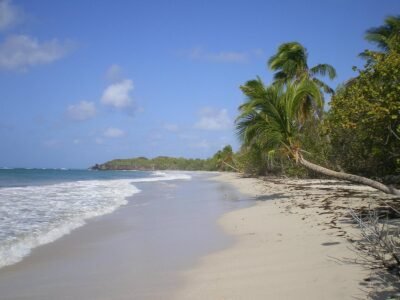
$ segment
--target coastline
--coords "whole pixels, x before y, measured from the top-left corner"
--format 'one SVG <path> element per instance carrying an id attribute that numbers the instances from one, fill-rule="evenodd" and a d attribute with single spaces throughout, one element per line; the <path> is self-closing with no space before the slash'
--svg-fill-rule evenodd
<path id="1" fill-rule="evenodd" d="M 99 216 L 88 220 L 86 224 L 50 243 L 34 248 L 31 253 L 19 262 L 0 269 L 0 281 L 1 299 L 21 299 L 40 300 L 63 299 L 174 299 L 174 294 L 181 287 L 182 281 L 179 273 L 194 266 L 200 257 L 228 247 L 233 243 L 233 239 L 222 231 L 215 221 L 226 212 L 250 205 L 251 201 L 243 200 L 242 195 L 230 185 L 208 179 L 218 174 L 190 172 L 194 180 L 142 180 L 134 184 L 141 192 L 127 198 L 127 204 L 120 207 L 112 213 Z"/>
<path id="2" fill-rule="evenodd" d="M 349 207 L 366 208 L 379 200 L 391 198 L 370 188 L 333 180 L 304 180 L 273 178 L 258 179 L 241 177 L 235 173 L 190 172 L 194 180 L 159 181 L 143 180 L 134 184 L 142 191 L 129 198 L 127 205 L 123 205 L 114 212 L 88 220 L 87 224 L 53 242 L 36 248 L 23 261 L 0 269 L 0 287 L 3 299 L 106 299 L 309 299 L 365 299 L 367 295 L 383 295 L 380 290 L 374 294 L 372 272 L 356 263 L 357 255 L 351 248 L 351 240 L 357 240 L 358 231 L 346 215 Z M 387 299 L 381 296 L 372 299 Z"/>
<path id="3" fill-rule="evenodd" d="M 349 184 L 333 180 L 314 180 L 270 179 L 241 178 L 236 173 L 222 173 L 213 179 L 230 184 L 243 194 L 256 200 L 255 206 L 226 213 L 219 219 L 219 223 L 226 233 L 234 237 L 236 241 L 232 247 L 213 253 L 202 258 L 195 268 L 184 272 L 185 285 L 177 294 L 177 299 L 356 299 L 364 299 L 373 292 L 370 281 L 371 271 L 357 263 L 357 253 L 351 249 L 351 241 L 358 238 L 358 230 L 346 216 L 348 208 L 368 207 L 376 197 L 382 198 L 386 196 L 368 187 Z"/>

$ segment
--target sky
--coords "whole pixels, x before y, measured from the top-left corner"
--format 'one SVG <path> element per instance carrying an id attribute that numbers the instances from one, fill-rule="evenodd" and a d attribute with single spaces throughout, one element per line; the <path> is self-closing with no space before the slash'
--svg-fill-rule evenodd
<path id="1" fill-rule="evenodd" d="M 295 41 L 302 43 L 308 50 L 310 66 L 320 63 L 329 63 L 336 68 L 339 77 L 327 83 L 334 87 L 355 75 L 352 66 L 362 67 L 363 61 L 356 56 L 364 50 L 375 48 L 362 38 L 368 28 L 382 25 L 386 16 L 400 14 L 400 0 L 328 0 L 324 1 L 308 0 L 245 0 L 213 0 L 145 1 L 77 0 L 65 1 L 43 0 L 30 1 L 14 0 L 0 0 L 0 167 L 84 168 L 116 158 L 126 158 L 140 156 L 153 157 L 161 155 L 192 158 L 207 158 L 229 143 L 237 150 L 239 145 L 234 126 L 237 108 L 245 99 L 239 88 L 244 82 L 259 76 L 267 83 L 271 82 L 272 74 L 265 63 L 281 43 Z"/>

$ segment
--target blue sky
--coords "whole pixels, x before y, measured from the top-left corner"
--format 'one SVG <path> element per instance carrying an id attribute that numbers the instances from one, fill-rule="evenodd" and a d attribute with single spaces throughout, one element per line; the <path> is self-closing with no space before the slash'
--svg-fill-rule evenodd
<path id="1" fill-rule="evenodd" d="M 239 145 L 234 132 L 233 122 L 239 104 L 245 100 L 238 87 L 246 81 L 259 75 L 268 83 L 272 73 L 266 69 L 266 61 L 282 42 L 299 41 L 308 49 L 310 66 L 319 63 L 331 63 L 337 70 L 338 78 L 330 84 L 334 87 L 353 75 L 352 66 L 363 66 L 357 54 L 371 46 L 362 39 L 365 29 L 382 24 L 386 16 L 400 14 L 400 1 L 392 0 L 262 1 L 187 1 L 92 1 L 86 0 L 70 1 L 39 0 L 35 1 L 0 0 L 0 167 L 62 167 L 83 168 L 115 158 L 163 155 L 206 158 L 226 144 L 232 144 L 236 150 Z"/>

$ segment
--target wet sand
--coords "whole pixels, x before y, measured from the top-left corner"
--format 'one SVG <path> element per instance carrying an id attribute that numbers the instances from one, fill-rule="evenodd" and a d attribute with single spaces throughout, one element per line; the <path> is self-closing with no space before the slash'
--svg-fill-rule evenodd
<path id="1" fill-rule="evenodd" d="M 86 225 L 53 243 L 34 249 L 31 255 L 18 264 L 0 269 L 0 299 L 185 299 L 333 299 L 365 299 L 369 295 L 376 299 L 385 299 L 384 294 L 373 287 L 374 283 L 371 279 L 371 271 L 356 263 L 357 255 L 351 248 L 351 240 L 357 238 L 358 231 L 346 216 L 349 207 L 357 208 L 376 203 L 376 199 L 391 198 L 369 188 L 331 180 L 310 180 L 241 178 L 233 173 L 214 174 L 206 173 L 194 173 L 191 181 L 174 181 L 136 184 L 142 192 L 133 196 L 127 205 L 108 215 L 93 219 Z"/>
<path id="2" fill-rule="evenodd" d="M 119 299 L 174 299 L 177 291 L 181 290 L 183 281 L 182 272 L 193 267 L 202 257 L 233 245 L 233 238 L 224 233 L 216 220 L 226 212 L 251 205 L 249 201 L 242 197 L 238 191 L 225 183 L 207 180 L 214 175 L 204 173 L 194 173 L 192 181 L 172 181 L 135 184 L 142 192 L 133 196 L 127 205 L 121 207 L 113 213 L 90 220 L 86 225 L 52 243 L 34 249 L 30 256 L 26 257 L 22 262 L 0 269 L 0 299 Z"/>

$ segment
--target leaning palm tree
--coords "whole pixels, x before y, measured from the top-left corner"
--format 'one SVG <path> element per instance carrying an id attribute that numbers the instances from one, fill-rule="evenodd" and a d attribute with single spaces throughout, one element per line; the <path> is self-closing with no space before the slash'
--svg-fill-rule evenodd
<path id="1" fill-rule="evenodd" d="M 334 94 L 334 90 L 321 80 L 316 77 L 319 76 L 324 76 L 328 75 L 329 79 L 334 79 L 336 76 L 336 71 L 333 66 L 326 64 L 319 64 L 310 68 L 309 69 L 307 58 L 308 60 L 308 54 L 306 49 L 299 42 L 291 42 L 280 45 L 276 54 L 270 57 L 268 61 L 268 65 L 271 70 L 276 71 L 274 78 L 275 82 L 279 84 L 286 83 L 290 81 L 294 81 L 298 82 L 306 79 L 311 81 L 326 93 Z"/>
<path id="2" fill-rule="evenodd" d="M 223 169 L 227 167 L 234 170 L 235 171 L 240 172 L 240 170 L 235 166 L 234 155 L 232 148 L 229 144 L 223 148 L 224 149 L 218 151 L 215 155 L 215 156 L 217 162 L 217 166 L 219 169 Z"/>
<path id="3" fill-rule="evenodd" d="M 323 103 L 321 94 L 318 88 L 308 80 L 302 80 L 298 82 L 290 82 L 284 85 L 275 84 L 267 88 L 259 78 L 248 82 L 240 88 L 247 97 L 247 101 L 239 107 L 240 114 L 236 120 L 236 126 L 238 135 L 245 145 L 250 145 L 255 144 L 264 149 L 270 156 L 280 154 L 309 169 L 324 175 L 367 185 L 387 193 L 400 195 L 400 191 L 376 181 L 360 176 L 334 171 L 315 164 L 305 159 L 300 139 L 300 134 L 302 129 L 301 120 L 301 116 L 304 112 L 300 109 L 307 98 L 313 99 L 315 105 L 309 107 L 321 107 Z"/>

